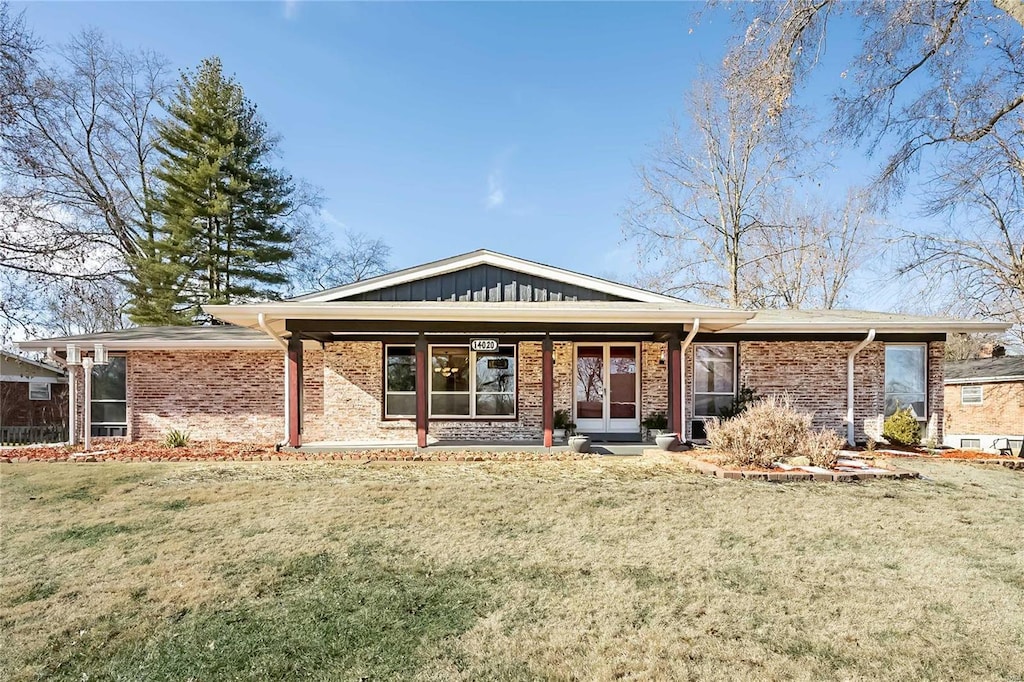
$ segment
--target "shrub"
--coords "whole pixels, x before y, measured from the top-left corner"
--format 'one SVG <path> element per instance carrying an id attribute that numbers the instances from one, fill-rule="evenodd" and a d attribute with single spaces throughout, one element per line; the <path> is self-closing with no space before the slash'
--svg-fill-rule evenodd
<path id="1" fill-rule="evenodd" d="M 649 430 L 664 430 L 668 428 L 668 420 L 665 412 L 651 412 L 642 422 L 642 426 Z"/>
<path id="2" fill-rule="evenodd" d="M 769 468 L 776 462 L 785 458 L 799 455 L 806 456 L 814 466 L 833 468 L 845 440 L 833 430 L 812 431 L 810 427 L 813 415 L 801 413 L 794 409 L 788 399 L 769 396 L 756 402 L 740 415 L 727 420 L 709 422 L 707 428 L 708 443 L 715 449 L 731 455 L 734 462 L 739 465 Z"/>
<path id="3" fill-rule="evenodd" d="M 755 390 L 749 387 L 741 386 L 736 396 L 729 406 L 721 410 L 719 416 L 722 419 L 731 419 L 740 415 L 760 399 Z"/>
<path id="4" fill-rule="evenodd" d="M 838 458 L 838 452 L 844 445 L 846 441 L 835 432 L 829 429 L 824 429 L 820 431 L 808 433 L 800 450 L 799 454 L 806 456 L 810 461 L 811 465 L 826 468 L 833 468 Z"/>
<path id="5" fill-rule="evenodd" d="M 921 436 L 920 424 L 909 407 L 897 411 L 885 419 L 883 426 L 883 436 L 892 443 L 907 445 L 919 445 Z"/>
<path id="6" fill-rule="evenodd" d="M 166 435 L 163 442 L 164 446 L 168 448 L 177 448 L 186 447 L 190 441 L 190 435 L 186 432 L 176 429 L 171 429 Z"/>
<path id="7" fill-rule="evenodd" d="M 775 461 L 798 453 L 810 430 L 811 416 L 797 412 L 788 399 L 769 396 L 754 403 L 739 416 L 723 421 L 710 421 L 707 425 L 707 439 L 711 447 L 731 455 L 738 464 L 769 468 Z"/>
<path id="8" fill-rule="evenodd" d="M 553 429 L 571 429 L 575 427 L 575 424 L 571 422 L 569 411 L 564 409 L 559 409 L 554 412 L 553 419 Z"/>

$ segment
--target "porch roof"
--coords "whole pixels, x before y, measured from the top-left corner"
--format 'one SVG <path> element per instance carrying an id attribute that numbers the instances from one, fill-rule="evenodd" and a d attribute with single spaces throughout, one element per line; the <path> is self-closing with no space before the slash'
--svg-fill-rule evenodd
<path id="1" fill-rule="evenodd" d="M 406 323 L 410 330 L 429 324 L 446 323 L 466 325 L 466 331 L 474 331 L 473 324 L 542 325 L 576 324 L 581 325 L 653 325 L 691 325 L 699 318 L 701 329 L 708 331 L 719 331 L 733 327 L 753 317 L 754 312 L 714 308 L 679 301 L 651 302 L 619 301 L 479 302 L 434 301 L 367 302 L 363 301 L 321 302 L 289 301 L 236 305 L 206 305 L 204 311 L 226 322 L 244 327 L 258 328 L 261 320 L 277 333 L 285 333 L 289 322 L 314 321 L 336 323 L 337 331 L 346 331 L 346 323 Z"/>

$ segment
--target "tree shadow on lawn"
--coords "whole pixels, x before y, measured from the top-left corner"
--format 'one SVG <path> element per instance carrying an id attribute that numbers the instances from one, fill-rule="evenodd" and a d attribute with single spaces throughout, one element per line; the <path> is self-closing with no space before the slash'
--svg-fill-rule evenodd
<path id="1" fill-rule="evenodd" d="M 85 632 L 66 632 L 52 639 L 36 657 L 38 679 L 92 679 L 404 679 L 429 664 L 460 668 L 455 638 L 470 628 L 490 607 L 491 598 L 474 577 L 482 568 L 439 568 L 398 559 L 398 555 L 369 544 L 356 544 L 342 557 L 326 552 L 301 555 L 280 561 L 275 576 L 257 587 L 255 597 L 221 606 L 222 602 L 143 619 L 130 603 L 102 618 Z"/>

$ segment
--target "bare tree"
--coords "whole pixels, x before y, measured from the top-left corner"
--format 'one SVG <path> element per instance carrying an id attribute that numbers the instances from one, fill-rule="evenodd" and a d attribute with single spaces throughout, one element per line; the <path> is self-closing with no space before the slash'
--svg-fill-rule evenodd
<path id="1" fill-rule="evenodd" d="M 638 243 L 644 265 L 661 271 L 653 275 L 665 292 L 736 306 L 755 304 L 761 295 L 750 287 L 760 260 L 766 256 L 754 248 L 769 221 L 770 205 L 782 186 L 797 179 L 803 173 L 796 162 L 809 146 L 796 132 L 797 113 L 792 107 L 778 116 L 769 116 L 762 102 L 749 96 L 746 80 L 734 72 L 719 72 L 699 78 L 688 98 L 686 110 L 688 125 L 675 124 L 651 161 L 639 169 L 643 194 L 629 206 L 624 216 L 624 234 Z"/>
<path id="2" fill-rule="evenodd" d="M 814 68 L 825 48 L 831 25 L 843 14 L 846 21 L 859 21 L 861 49 L 843 76 L 853 85 L 838 94 L 835 135 L 867 143 L 868 150 L 889 150 L 877 176 L 879 190 L 901 192 L 909 173 L 917 172 L 924 153 L 932 149 L 954 154 L 996 131 L 1014 126 L 1024 103 L 1024 41 L 1020 40 L 1024 14 L 1019 0 L 995 0 L 996 11 L 982 2 L 967 0 L 869 0 L 862 2 L 841 2 L 837 0 L 789 0 L 745 6 L 750 13 L 741 14 L 744 30 L 729 58 L 753 75 L 757 93 L 777 115 L 788 107 L 793 92 Z"/>
<path id="3" fill-rule="evenodd" d="M 296 295 L 307 292 L 318 291 L 366 279 L 387 272 L 390 248 L 381 238 L 345 229 L 339 242 L 321 225 L 305 225 L 298 233 L 293 246 L 294 256 L 292 262 L 287 266 L 289 277 L 289 294 Z"/>
<path id="4" fill-rule="evenodd" d="M 922 279 L 927 286 L 940 287 L 946 284 L 958 312 L 983 315 L 1005 320 L 1013 324 L 1011 335 L 1019 343 L 1024 343 L 1024 147 L 1020 134 L 1015 140 L 993 135 L 971 157 L 936 179 L 943 187 L 930 207 L 934 215 L 944 214 L 947 219 L 940 230 L 925 234 L 910 232 L 903 233 L 902 274 Z"/>
<path id="5" fill-rule="evenodd" d="M 833 309 L 842 306 L 849 291 L 852 279 L 878 251 L 877 241 L 873 238 L 881 223 L 870 211 L 866 197 L 855 191 L 850 191 L 844 203 L 839 205 L 823 200 L 812 200 L 799 204 L 793 199 L 783 203 L 779 211 L 781 222 L 766 225 L 755 233 L 751 251 L 760 255 L 750 274 L 749 291 L 758 293 L 757 307 L 801 309 L 806 308 Z"/>
<path id="6" fill-rule="evenodd" d="M 87 280 L 106 288 L 128 273 L 128 255 L 135 253 L 139 230 L 149 223 L 147 203 L 155 160 L 153 124 L 168 82 L 166 61 L 151 52 L 131 52 L 108 42 L 96 31 L 86 31 L 49 55 L 49 59 L 23 62 L 23 76 L 5 100 L 6 123 L 0 143 L 0 269 L 19 274 L 22 286 L 56 281 L 66 288 Z M 40 311 L 32 307 L 15 309 L 14 314 L 32 316 Z M 8 325 L 18 326 L 20 321 L 10 319 L 11 307 L 4 306 Z M 9 298 L 17 292 L 2 291 L 0 297 Z"/>
<path id="7" fill-rule="evenodd" d="M 958 361 L 974 359 L 985 357 L 986 350 L 990 355 L 993 348 L 998 345 L 1001 339 L 997 334 L 951 334 L 947 336 L 944 356 L 946 361 Z"/>

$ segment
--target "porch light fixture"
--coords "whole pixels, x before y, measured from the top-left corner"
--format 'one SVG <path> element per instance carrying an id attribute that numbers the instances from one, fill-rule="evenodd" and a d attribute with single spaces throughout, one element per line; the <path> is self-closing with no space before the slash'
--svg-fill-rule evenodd
<path id="1" fill-rule="evenodd" d="M 85 451 L 89 451 L 91 444 L 91 408 L 92 398 L 91 393 L 92 379 L 91 375 L 93 366 L 102 366 L 108 364 L 108 353 L 104 345 L 97 342 L 94 346 L 92 358 L 83 354 L 80 348 L 73 344 L 67 345 L 67 359 L 66 363 L 70 366 L 82 366 L 84 376 L 84 394 L 85 398 L 83 428 L 84 436 L 83 445 Z"/>

